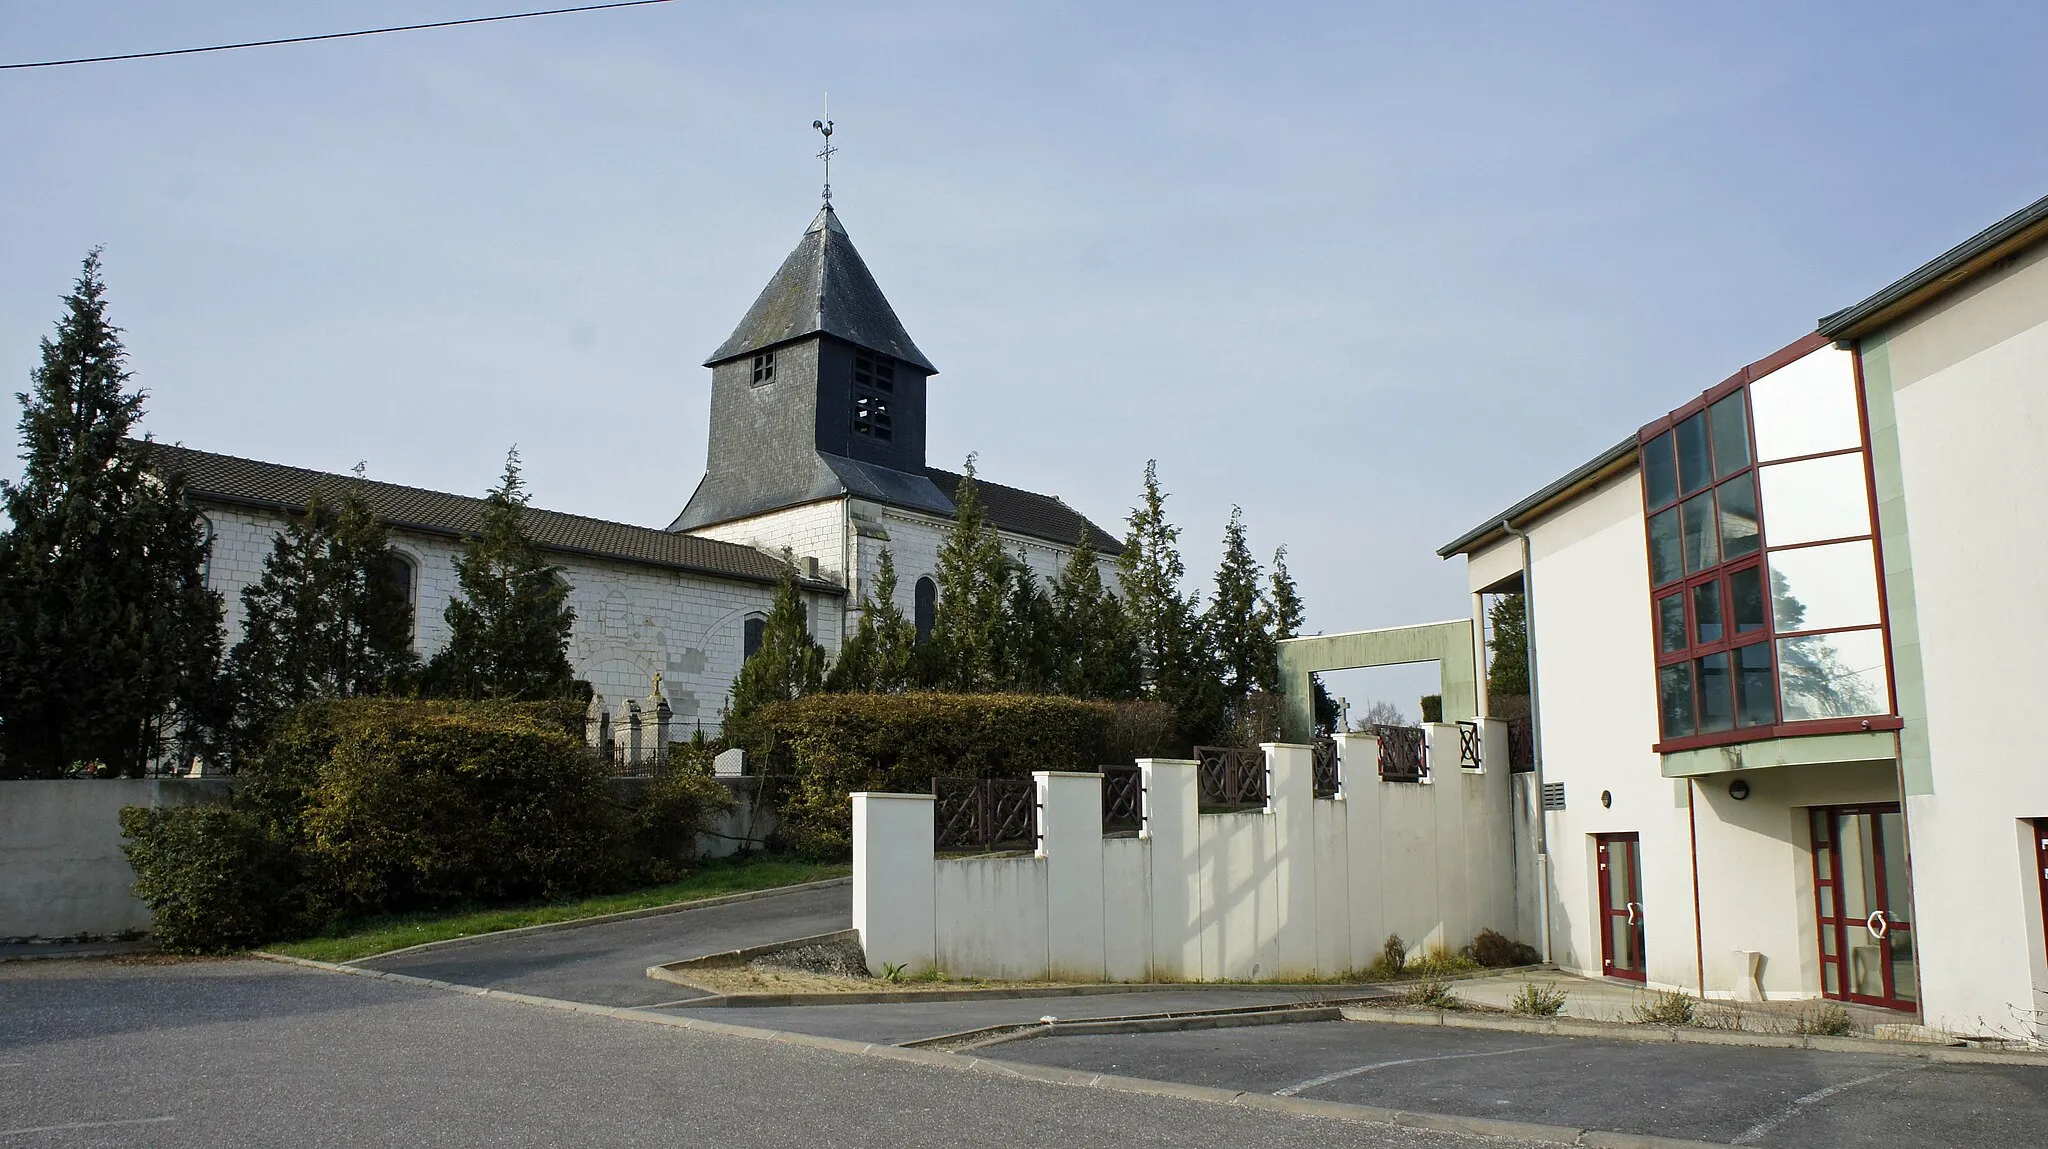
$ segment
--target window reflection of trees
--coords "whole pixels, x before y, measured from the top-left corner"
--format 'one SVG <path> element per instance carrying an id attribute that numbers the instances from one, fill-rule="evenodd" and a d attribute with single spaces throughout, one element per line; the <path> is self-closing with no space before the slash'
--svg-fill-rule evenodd
<path id="1" fill-rule="evenodd" d="M 1858 631 L 1841 634 L 1825 634 L 1778 640 L 1780 690 L 1785 721 L 1882 714 L 1887 708 L 1871 685 L 1870 675 L 1884 673 L 1882 660 L 1872 667 L 1851 666 L 1837 642 L 1853 635 L 1878 635 L 1877 631 Z M 1779 602 L 1780 630 L 1797 630 L 1807 614 L 1805 605 L 1792 594 L 1781 572 L 1771 571 L 1774 598 Z"/>

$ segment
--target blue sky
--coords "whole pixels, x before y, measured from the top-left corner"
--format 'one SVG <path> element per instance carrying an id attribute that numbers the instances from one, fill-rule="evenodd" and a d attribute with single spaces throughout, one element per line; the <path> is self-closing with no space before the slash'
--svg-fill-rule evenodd
<path id="1" fill-rule="evenodd" d="M 951 467 L 975 450 L 989 479 L 1056 493 L 1119 533 L 1146 458 L 1158 458 L 1191 567 L 1206 578 L 1230 504 L 1242 504 L 1259 550 L 1287 543 L 1316 630 L 1354 629 L 1460 615 L 1463 573 L 1432 550 L 1650 419 L 2048 189 L 2037 110 L 2048 103 L 2048 9 L 2019 4 L 799 4 L 691 4 L 139 63 L 0 73 L 0 380 L 23 387 L 84 250 L 99 243 L 155 436 L 200 448 L 480 494 L 515 441 L 542 506 L 664 526 L 702 473 L 709 377 L 697 363 L 726 336 L 815 211 L 819 176 L 810 124 L 827 89 L 839 127 L 834 202 L 909 330 L 942 371 L 932 390 L 931 461 Z M 0 0 L 0 58 L 17 60 L 178 46 L 515 11 L 518 0 L 334 0 L 318 5 Z"/>

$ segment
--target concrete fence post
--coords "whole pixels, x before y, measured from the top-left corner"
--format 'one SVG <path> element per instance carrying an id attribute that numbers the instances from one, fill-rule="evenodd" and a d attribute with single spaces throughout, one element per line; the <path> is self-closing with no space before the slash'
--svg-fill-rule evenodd
<path id="1" fill-rule="evenodd" d="M 1273 817 L 1272 857 L 1275 879 L 1275 917 L 1272 924 L 1270 949 L 1260 957 L 1261 977 L 1308 976 L 1315 972 L 1315 875 L 1316 855 L 1313 824 L 1313 751 L 1308 745 L 1263 744 L 1269 783 L 1268 807 Z"/>
<path id="2" fill-rule="evenodd" d="M 1200 980 L 1204 975 L 1201 963 L 1199 808 L 1196 762 L 1184 760 L 1139 759 L 1144 789 L 1144 818 L 1142 836 L 1148 841 L 1152 922 L 1152 977 L 1169 980 Z"/>
<path id="3" fill-rule="evenodd" d="M 851 794 L 853 821 L 853 920 L 871 972 L 880 974 L 884 965 L 896 963 L 912 974 L 935 968 L 937 948 L 935 848 L 935 800 L 933 796 L 858 792 Z"/>
<path id="4" fill-rule="evenodd" d="M 1103 910 L 1102 777 L 1099 773 L 1040 771 L 1033 774 L 1040 805 L 1040 857 L 1046 861 L 1048 960 L 1052 978 L 1091 981 L 1103 979 L 1106 965 Z"/>

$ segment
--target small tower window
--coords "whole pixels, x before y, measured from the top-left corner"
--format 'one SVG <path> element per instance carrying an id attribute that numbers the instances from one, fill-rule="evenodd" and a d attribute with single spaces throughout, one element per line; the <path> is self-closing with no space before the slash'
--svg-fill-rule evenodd
<path id="1" fill-rule="evenodd" d="M 893 422 L 891 410 L 891 398 L 894 388 L 894 362 L 878 356 L 857 356 L 854 361 L 853 431 L 884 442 L 893 439 Z"/>
<path id="2" fill-rule="evenodd" d="M 752 385 L 759 386 L 774 382 L 775 356 L 773 350 L 755 356 L 753 360 L 751 378 Z"/>
<path id="3" fill-rule="evenodd" d="M 935 582 L 929 577 L 920 577 L 914 586 L 914 625 L 916 642 L 922 643 L 929 640 L 934 626 L 937 589 Z"/>

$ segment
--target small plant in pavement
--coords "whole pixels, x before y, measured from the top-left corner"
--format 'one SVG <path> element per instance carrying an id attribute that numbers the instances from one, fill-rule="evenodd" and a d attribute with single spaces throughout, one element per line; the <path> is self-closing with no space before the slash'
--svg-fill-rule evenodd
<path id="1" fill-rule="evenodd" d="M 1794 1015 L 1795 1032 L 1804 1035 L 1837 1036 L 1849 1036 L 1855 1031 L 1851 1016 L 1843 1006 L 1834 1003 L 1820 1002 L 1802 1006 Z"/>
<path id="2" fill-rule="evenodd" d="M 1554 983 L 1539 984 L 1532 982 L 1525 982 L 1510 1003 L 1512 1013 L 1536 1017 L 1553 1017 L 1560 1013 L 1567 999 L 1567 993 L 1558 989 Z"/>
<path id="3" fill-rule="evenodd" d="M 1681 992 L 1656 991 L 1646 1000 L 1639 1000 L 1633 1004 L 1632 1011 L 1637 1021 L 1643 1024 L 1676 1027 L 1693 1025 L 1696 1019 L 1698 1003 L 1695 999 Z"/>
<path id="4" fill-rule="evenodd" d="M 1457 1009 L 1462 1004 L 1452 991 L 1451 982 L 1438 977 L 1426 977 L 1412 984 L 1402 998 L 1406 1004 L 1422 1008 L 1441 1010 Z"/>

